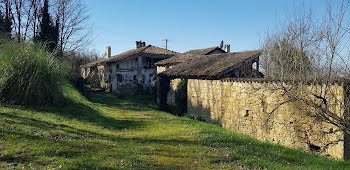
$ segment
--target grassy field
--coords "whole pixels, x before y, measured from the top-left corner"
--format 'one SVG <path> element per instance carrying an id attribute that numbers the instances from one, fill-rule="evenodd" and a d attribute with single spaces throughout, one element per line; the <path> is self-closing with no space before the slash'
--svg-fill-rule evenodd
<path id="1" fill-rule="evenodd" d="M 60 169 L 114 169 L 127 168 L 148 169 L 152 168 L 171 169 L 193 169 L 197 168 L 206 169 L 248 168 L 289 169 L 350 169 L 350 161 L 338 161 L 259 141 L 245 135 L 235 133 L 224 129 L 218 126 L 185 118 L 178 117 L 156 110 L 155 104 L 149 97 L 141 96 L 133 96 L 122 100 L 111 94 L 97 93 L 89 102 L 74 89 L 67 85 L 65 89 L 66 96 L 69 100 L 67 104 L 62 106 L 35 108 L 26 108 L 18 106 L 0 106 L 0 169 L 14 168 L 19 169 L 45 169 L 51 168 Z"/>

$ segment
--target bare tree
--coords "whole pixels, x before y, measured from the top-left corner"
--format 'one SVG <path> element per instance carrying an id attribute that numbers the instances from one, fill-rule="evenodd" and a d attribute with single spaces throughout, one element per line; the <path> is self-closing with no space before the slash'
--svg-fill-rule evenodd
<path id="1" fill-rule="evenodd" d="M 33 28 L 33 22 L 35 26 L 38 19 L 38 10 L 40 7 L 40 0 L 2 0 L 0 3 L 2 6 L 6 6 L 7 14 L 11 18 L 13 25 L 13 32 L 15 36 L 18 41 L 25 40 L 26 38 L 30 38 L 35 35 L 36 30 L 31 28 Z"/>
<path id="2" fill-rule="evenodd" d="M 59 27 L 59 47 L 61 52 L 65 52 L 74 51 L 84 46 L 88 45 L 91 38 L 91 26 L 88 22 L 89 17 L 87 7 L 81 0 L 57 0 L 57 17 L 60 24 Z"/>
<path id="3" fill-rule="evenodd" d="M 31 37 L 35 40 L 36 39 L 36 35 L 39 29 L 39 24 L 40 12 L 42 5 L 42 0 L 30 0 L 31 10 L 29 10 L 28 15 L 29 16 L 28 18 L 29 24 L 26 26 L 30 27 L 28 28 L 30 31 L 29 35 L 26 34 L 26 37 Z"/>
<path id="4" fill-rule="evenodd" d="M 89 21 L 89 16 L 87 7 L 83 0 L 50 0 L 50 15 L 54 17 L 52 19 L 57 21 L 59 24 L 59 35 L 58 50 L 62 53 L 67 52 L 76 51 L 84 47 L 89 45 L 92 40 L 92 27 Z M 36 35 L 39 31 L 39 25 L 40 11 L 43 5 L 42 0 L 0 0 L 0 6 L 4 6 L 2 8 L 8 7 L 8 11 L 13 24 L 13 33 L 18 41 L 24 40 L 28 38 L 35 39 Z"/>
<path id="5" fill-rule="evenodd" d="M 281 106 L 288 103 L 300 103 L 296 106 L 301 111 L 300 113 L 313 117 L 320 121 L 327 122 L 336 126 L 342 130 L 350 134 L 350 121 L 348 116 L 350 100 L 348 99 L 350 90 L 345 75 L 350 75 L 349 62 L 348 58 L 349 54 L 345 51 L 350 39 L 350 26 L 348 22 L 350 13 L 349 9 L 350 5 L 348 0 L 343 0 L 339 1 L 328 1 L 328 3 L 325 16 L 321 19 L 317 19 L 312 13 L 311 9 L 306 11 L 304 7 L 300 10 L 293 12 L 296 14 L 289 18 L 287 24 L 279 29 L 272 33 L 268 33 L 264 40 L 263 47 L 262 66 L 265 72 L 266 77 L 271 79 L 280 80 L 274 84 L 273 89 L 282 93 L 286 100 L 280 102 L 271 113 L 278 109 Z M 335 82 L 339 82 L 345 88 L 342 94 L 334 85 Z M 347 96 L 343 98 L 338 96 Z"/>

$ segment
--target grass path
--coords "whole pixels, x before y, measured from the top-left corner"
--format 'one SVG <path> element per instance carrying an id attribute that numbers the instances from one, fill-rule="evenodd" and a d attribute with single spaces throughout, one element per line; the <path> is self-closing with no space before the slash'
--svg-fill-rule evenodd
<path id="1" fill-rule="evenodd" d="M 221 169 L 258 168 L 279 169 L 283 168 L 290 169 L 350 169 L 350 162 L 333 160 L 323 157 L 255 140 L 245 135 L 235 133 L 214 125 L 185 118 L 178 117 L 156 110 L 155 104 L 150 98 L 143 96 L 135 96 L 122 100 L 111 94 L 98 93 L 89 102 L 71 87 L 66 88 L 66 96 L 69 100 L 66 105 L 53 107 L 27 108 L 16 106 L 0 107 L 0 169 L 10 168 L 21 169 L 46 169 L 50 168 L 61 169 L 117 169 L 124 168 L 151 169 L 155 168 L 166 169 Z"/>

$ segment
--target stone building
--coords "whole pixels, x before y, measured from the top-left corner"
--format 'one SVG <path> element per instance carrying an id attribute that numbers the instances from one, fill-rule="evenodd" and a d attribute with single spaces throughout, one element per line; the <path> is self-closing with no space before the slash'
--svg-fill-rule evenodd
<path id="1" fill-rule="evenodd" d="M 156 72 L 156 68 L 154 64 L 159 61 L 169 58 L 177 54 L 176 52 L 169 50 L 150 45 L 146 45 L 146 43 L 141 41 L 136 41 L 135 49 L 130 50 L 120 54 L 111 57 L 111 47 L 107 47 L 106 52 L 106 58 L 95 61 L 81 66 L 82 77 L 86 78 L 89 77 L 97 76 L 99 80 L 100 84 L 102 88 L 109 89 L 113 92 L 135 92 L 136 85 L 142 85 L 142 87 L 147 88 L 151 86 L 151 81 L 152 77 Z"/>
<path id="2" fill-rule="evenodd" d="M 156 63 L 157 69 L 157 73 L 160 73 L 172 67 L 177 64 L 183 63 L 184 62 L 188 62 L 188 60 L 191 60 L 192 56 L 201 55 L 201 56 L 205 55 L 218 54 L 227 53 L 226 51 L 230 52 L 229 51 L 229 45 L 226 45 L 224 51 L 222 48 L 215 46 L 217 47 L 213 47 L 201 49 L 191 50 L 184 53 L 180 55 L 177 55 L 174 57 L 167 59 L 161 61 Z"/>
<path id="3" fill-rule="evenodd" d="M 241 52 L 237 52 L 229 53 L 229 49 L 226 45 L 226 50 L 222 50 L 221 48 L 217 47 L 196 50 L 192 50 L 161 61 L 156 63 L 157 69 L 157 74 L 161 77 L 165 77 L 170 80 L 170 86 L 166 101 L 167 104 L 171 106 L 176 104 L 176 94 L 177 90 L 176 86 L 181 79 L 201 79 L 218 80 L 224 78 L 260 78 L 264 76 L 259 70 L 259 57 L 261 52 L 258 50 Z"/>
<path id="4" fill-rule="evenodd" d="M 167 76 L 171 78 L 197 78 L 210 79 L 233 78 L 258 78 L 263 76 L 259 71 L 259 62 L 260 50 L 255 50 L 251 51 L 228 53 L 224 52 L 224 53 L 213 54 L 207 55 L 187 53 L 179 54 L 173 57 L 156 63 L 157 67 L 157 72 L 163 76 Z M 165 69 L 161 70 L 165 65 Z"/>
<path id="5" fill-rule="evenodd" d="M 260 51 L 250 51 L 229 53 L 218 50 L 216 54 L 208 54 L 205 52 L 198 54 L 187 52 L 182 54 L 178 54 L 173 57 L 156 63 L 158 76 L 163 77 L 164 84 L 169 86 L 167 93 L 158 95 L 158 101 L 160 105 L 165 104 L 173 106 L 180 102 L 176 99 L 177 85 L 181 80 L 187 80 L 187 86 L 186 91 L 187 101 L 180 103 L 187 103 L 187 114 L 191 114 L 202 119 L 219 125 L 227 129 L 237 132 L 249 135 L 260 140 L 306 151 L 329 156 L 339 159 L 350 159 L 350 135 L 346 133 L 340 128 L 329 122 L 320 120 L 317 111 L 308 105 L 299 101 L 295 101 L 281 105 L 285 101 L 289 101 L 281 87 L 289 88 L 295 84 L 287 81 L 283 82 L 263 79 L 263 74 L 259 72 L 259 61 Z M 345 81 L 332 81 L 329 86 L 329 94 L 325 96 L 324 100 L 327 101 L 327 109 L 341 118 L 347 118 L 350 116 L 349 107 L 349 82 Z M 315 96 L 314 100 L 320 100 L 316 97 L 321 93 L 326 84 L 321 82 L 311 82 L 308 84 L 300 84 L 295 90 L 304 95 L 311 100 L 310 96 Z M 161 84 L 159 88 L 164 88 Z M 206 51 L 207 49 L 197 51 Z"/>

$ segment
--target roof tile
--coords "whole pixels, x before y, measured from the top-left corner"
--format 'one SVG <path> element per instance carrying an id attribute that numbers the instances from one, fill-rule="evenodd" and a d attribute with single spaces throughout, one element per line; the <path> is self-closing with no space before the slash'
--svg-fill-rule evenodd
<path id="1" fill-rule="evenodd" d="M 179 54 L 178 53 L 174 51 L 168 50 L 154 46 L 150 45 L 147 46 L 135 49 L 130 50 L 125 52 L 111 57 L 107 59 L 105 58 L 94 61 L 84 65 L 82 66 L 92 66 L 107 63 L 122 61 L 122 60 L 139 56 L 144 56 L 154 58 L 169 58 L 177 54 Z"/>
<path id="2" fill-rule="evenodd" d="M 198 76 L 198 77 L 202 76 L 217 77 L 221 73 L 228 69 L 233 67 L 237 67 L 241 62 L 249 60 L 254 59 L 260 56 L 261 50 L 255 50 L 253 51 L 239 52 L 208 55 L 197 55 L 191 54 L 190 58 L 188 54 L 183 54 L 188 57 L 182 62 L 175 65 L 169 69 L 161 73 L 162 74 L 168 76 Z M 180 59 L 176 61 L 180 61 Z"/>

